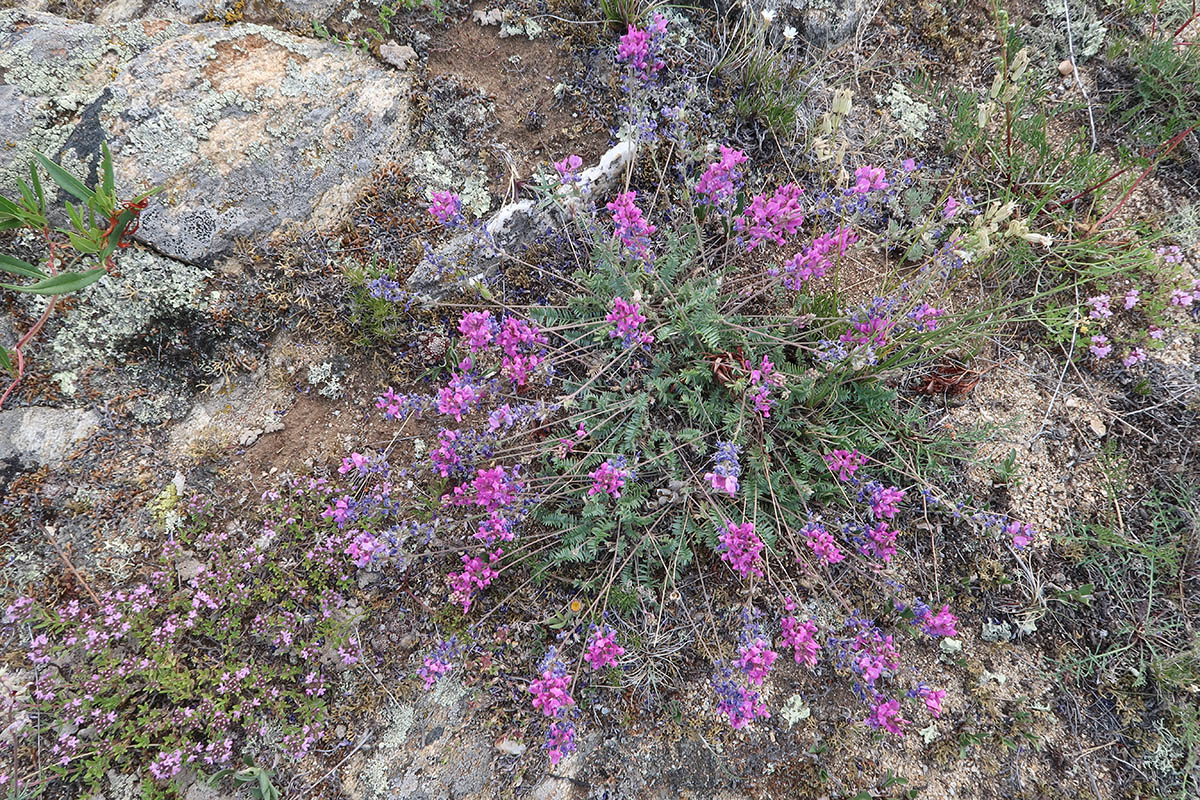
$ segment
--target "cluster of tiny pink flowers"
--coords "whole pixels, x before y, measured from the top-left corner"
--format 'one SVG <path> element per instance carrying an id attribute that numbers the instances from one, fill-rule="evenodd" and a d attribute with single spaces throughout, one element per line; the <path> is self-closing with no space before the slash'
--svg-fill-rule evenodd
<path id="1" fill-rule="evenodd" d="M 607 459 L 588 475 L 594 481 L 586 494 L 590 497 L 599 494 L 606 494 L 613 498 L 619 498 L 621 494 L 621 489 L 625 486 L 627 479 L 631 477 L 631 471 L 625 468 L 625 459 L 622 455 L 614 459 Z"/>
<path id="2" fill-rule="evenodd" d="M 461 372 L 454 372 L 447 385 L 439 390 L 436 397 L 436 407 L 438 412 L 444 415 L 453 416 L 455 420 L 461 422 L 462 416 L 475 410 L 484 399 L 484 392 L 475 382 L 470 373 L 472 362 L 468 356 L 459 365 Z"/>
<path id="3" fill-rule="evenodd" d="M 501 372 L 517 386 L 524 386 L 530 373 L 544 362 L 545 357 L 542 351 L 548 340 L 536 324 L 509 316 L 502 322 L 496 341 L 502 351 L 501 364 Z"/>
<path id="4" fill-rule="evenodd" d="M 547 746 L 552 764 L 556 764 L 563 756 L 574 749 L 574 725 L 563 717 L 576 704 L 570 693 L 571 678 L 567 673 L 565 665 L 558 656 L 556 649 L 551 646 L 539 667 L 539 677 L 530 683 L 529 691 L 533 696 L 532 701 L 533 707 L 555 722 L 551 724 L 547 739 Z"/>
<path id="5" fill-rule="evenodd" d="M 806 620 L 802 621 L 790 614 L 781 618 L 782 640 L 783 647 L 792 647 L 795 663 L 799 664 L 803 663 L 811 667 L 816 666 L 821 646 L 816 640 L 817 626 L 814 620 Z M 797 604 L 789 598 L 785 603 L 785 607 L 789 612 L 795 610 Z"/>
<path id="6" fill-rule="evenodd" d="M 708 165 L 696 185 L 695 192 L 701 196 L 702 201 L 714 205 L 721 205 L 732 199 L 736 194 L 741 181 L 739 166 L 748 160 L 743 151 L 720 145 L 721 156 L 719 160 Z"/>
<path id="7" fill-rule="evenodd" d="M 487 348 L 494 340 L 498 331 L 498 326 L 491 313 L 482 311 L 464 312 L 457 329 L 466 340 L 471 352 L 478 352 Z"/>
<path id="8" fill-rule="evenodd" d="M 450 573 L 447 577 L 453 601 L 461 603 L 464 613 L 468 613 L 477 592 L 487 588 L 500 573 L 492 566 L 503 556 L 503 548 L 497 548 L 487 555 L 487 560 L 482 556 L 471 556 L 465 553 L 461 557 L 464 567 L 460 573 Z"/>
<path id="9" fill-rule="evenodd" d="M 735 663 L 746 675 L 749 683 L 756 686 L 761 686 L 779 654 L 770 648 L 770 643 L 760 637 L 740 647 L 739 656 Z"/>
<path id="10" fill-rule="evenodd" d="M 616 198 L 605 206 L 613 214 L 614 234 L 624 246 L 638 258 L 649 265 L 653 260 L 650 251 L 650 237 L 658 228 L 645 219 L 642 210 L 635 205 L 637 192 L 632 190 L 618 194 Z"/>
<path id="11" fill-rule="evenodd" d="M 805 535 L 807 545 L 819 559 L 830 565 L 837 563 L 845 559 L 845 555 L 827 529 L 817 521 L 812 521 L 805 525 L 801 532 Z"/>
<path id="12" fill-rule="evenodd" d="M 648 332 L 644 331 L 640 328 L 646 321 L 646 317 L 640 313 L 640 304 L 635 302 L 631 303 L 618 295 L 613 301 L 613 308 L 604 319 L 615 324 L 615 328 L 608 333 L 610 338 L 620 338 L 626 348 L 636 345 L 648 345 L 654 343 L 654 337 Z"/>
<path id="13" fill-rule="evenodd" d="M 739 487 L 738 479 L 741 473 L 741 466 L 739 460 L 740 448 L 732 442 L 718 442 L 713 459 L 714 463 L 713 471 L 705 474 L 703 479 L 710 482 L 713 489 L 725 492 L 731 496 L 735 495 Z"/>
<path id="14" fill-rule="evenodd" d="M 889 187 L 884 167 L 862 166 L 855 170 L 856 183 L 851 190 L 854 193 L 863 194 L 873 191 L 885 190 Z"/>
<path id="15" fill-rule="evenodd" d="M 796 254 L 784 264 L 782 283 L 788 289 L 799 291 L 809 282 L 824 277 L 831 265 L 830 257 L 836 248 L 838 257 L 844 256 L 849 248 L 858 240 L 857 234 L 851 228 L 838 226 L 832 234 L 825 234 L 814 239 L 807 249 Z M 768 272 L 773 275 L 779 274 L 779 269 L 771 268 Z"/>
<path id="16" fill-rule="evenodd" d="M 424 680 L 424 687 L 426 691 L 430 690 L 442 676 L 451 670 L 454 660 L 458 655 L 459 650 L 456 636 L 449 639 L 441 641 L 436 648 L 425 657 L 422 666 L 418 670 L 418 675 Z"/>
<path id="17" fill-rule="evenodd" d="M 1097 334 L 1090 337 L 1089 351 L 1096 359 L 1105 359 L 1112 351 L 1113 347 L 1108 337 L 1104 334 Z"/>
<path id="18" fill-rule="evenodd" d="M 861 548 L 861 552 L 866 555 L 872 555 L 887 564 L 896 552 L 897 531 L 890 529 L 886 521 L 879 521 L 872 527 L 868 527 L 866 531 L 866 541 Z"/>
<path id="19" fill-rule="evenodd" d="M 948 604 L 944 604 L 940 611 L 934 612 L 925 608 L 917 614 L 916 622 L 922 626 L 922 630 L 931 637 L 952 637 L 957 635 L 956 627 L 958 620 L 950 610 Z"/>
<path id="20" fill-rule="evenodd" d="M 753 522 L 747 522 L 738 524 L 726 519 L 723 531 L 719 537 L 719 551 L 721 559 L 743 578 L 761 577 L 763 573 L 760 564 L 761 556 L 764 546 L 761 540 L 755 532 Z"/>
<path id="21" fill-rule="evenodd" d="M 754 404 L 756 410 L 765 418 L 769 418 L 774 401 L 770 396 L 771 387 L 781 385 L 783 376 L 776 372 L 773 364 L 765 354 L 756 368 L 748 359 L 742 363 L 749 374 L 750 384 L 748 391 L 748 395 Z"/>
<path id="22" fill-rule="evenodd" d="M 1109 295 L 1099 295 L 1088 298 L 1085 302 L 1092 308 L 1089 312 L 1089 318 L 1096 320 L 1103 320 L 1111 318 L 1113 315 L 1110 304 L 1111 298 Z"/>
<path id="23" fill-rule="evenodd" d="M 869 726 L 876 729 L 881 729 L 898 736 L 903 736 L 903 727 L 911 723 L 902 717 L 899 702 L 895 699 L 886 699 L 879 694 L 865 722 Z"/>
<path id="24" fill-rule="evenodd" d="M 630 22 L 626 33 L 619 40 L 617 57 L 620 62 L 629 64 L 638 76 L 646 81 L 664 67 L 664 62 L 654 53 L 657 38 L 666 32 L 667 20 L 661 13 L 655 13 L 647 30 L 641 30 Z"/>
<path id="25" fill-rule="evenodd" d="M 749 236 L 746 245 L 747 251 L 752 251 L 765 241 L 770 241 L 778 245 L 786 244 L 786 238 L 794 235 L 804 220 L 804 213 L 800 206 L 801 188 L 790 183 L 780 187 L 769 197 L 765 194 L 755 195 L 743 213 L 735 222 L 735 229 L 740 233 L 745 233 Z"/>
<path id="26" fill-rule="evenodd" d="M 463 221 L 462 206 L 462 199 L 456 194 L 449 191 L 436 191 L 431 194 L 432 202 L 428 209 L 430 215 L 441 224 L 447 227 L 455 227 Z"/>
<path id="27" fill-rule="evenodd" d="M 870 510 L 877 519 L 882 518 L 892 519 L 898 512 L 900 503 L 906 495 L 905 491 L 893 486 L 887 487 L 878 486 L 874 488 L 870 501 Z"/>
<path id="28" fill-rule="evenodd" d="M 562 184 L 571 184 L 579 181 L 579 177 L 578 172 L 583 163 L 581 157 L 572 153 L 561 160 L 553 164 L 556 171 Z"/>
<path id="29" fill-rule="evenodd" d="M 946 314 L 946 310 L 932 306 L 927 303 L 923 303 L 915 308 L 907 315 L 918 331 L 931 332 L 937 330 L 940 323 L 940 318 Z"/>
<path id="30" fill-rule="evenodd" d="M 825 453 L 823 457 L 829 468 L 841 482 L 850 482 L 857 470 L 866 464 L 868 458 L 856 449 L 852 451 L 838 449 Z"/>
<path id="31" fill-rule="evenodd" d="M 871 627 L 855 636 L 852 648 L 852 667 L 856 673 L 860 675 L 867 686 L 873 686 L 882 677 L 895 673 L 899 666 L 899 654 L 891 635 L 884 635 L 877 628 Z"/>
<path id="32" fill-rule="evenodd" d="M 584 654 L 584 659 L 592 666 L 593 670 L 597 670 L 616 665 L 626 650 L 616 642 L 615 630 L 608 626 L 594 626 Z"/>

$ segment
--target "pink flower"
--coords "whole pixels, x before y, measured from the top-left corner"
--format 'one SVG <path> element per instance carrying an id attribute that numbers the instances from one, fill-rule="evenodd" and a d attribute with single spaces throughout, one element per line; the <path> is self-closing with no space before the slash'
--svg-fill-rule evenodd
<path id="1" fill-rule="evenodd" d="M 740 172 L 737 168 L 748 160 L 743 152 L 721 145 L 720 149 L 721 155 L 720 160 L 709 165 L 697 183 L 695 191 L 711 204 L 719 205 L 731 199 L 735 196 L 740 179 Z"/>
<path id="2" fill-rule="evenodd" d="M 916 168 L 916 164 L 915 159 L 911 158 L 907 158 L 902 163 L 902 168 L 904 172 L 913 172 Z"/>
<path id="3" fill-rule="evenodd" d="M 603 668 L 616 665 L 620 657 L 625 653 L 625 649 L 615 642 L 615 632 L 611 627 L 594 627 L 591 637 L 583 658 L 592 666 L 593 670 L 599 670 Z"/>
<path id="4" fill-rule="evenodd" d="M 623 245 L 644 261 L 651 261 L 649 245 L 651 236 L 658 228 L 644 219 L 643 212 L 635 204 L 637 191 L 629 191 L 620 194 L 605 207 L 613 214 L 614 234 Z"/>
<path id="5" fill-rule="evenodd" d="M 646 317 L 640 313 L 640 305 L 636 303 L 631 303 L 618 296 L 613 299 L 613 309 L 606 317 L 606 321 L 615 323 L 615 329 L 609 332 L 609 338 L 615 338 L 620 337 L 626 348 L 635 344 L 647 345 L 654 342 L 654 337 L 649 333 L 641 330 L 641 325 L 646 322 Z"/>
<path id="6" fill-rule="evenodd" d="M 558 174 L 562 183 L 572 183 L 578 180 L 578 171 L 582 164 L 582 157 L 572 154 L 559 161 L 554 163 L 554 167 Z"/>
<path id="7" fill-rule="evenodd" d="M 883 167 L 863 166 L 855 170 L 856 185 L 851 189 L 853 193 L 863 194 L 873 191 L 888 189 L 889 184 L 886 180 L 886 173 Z"/>
<path id="8" fill-rule="evenodd" d="M 943 217 L 947 219 L 951 218 L 957 214 L 961 206 L 961 204 L 952 196 L 948 196 L 943 211 Z"/>
<path id="9" fill-rule="evenodd" d="M 432 203 L 428 210 L 429 214 L 442 225 L 452 228 L 463 220 L 461 198 L 456 194 L 448 191 L 432 192 Z"/>
<path id="10" fill-rule="evenodd" d="M 957 635 L 956 625 L 958 621 L 954 614 L 949 609 L 948 604 L 944 604 L 941 610 L 935 613 L 927 612 L 922 622 L 922 630 L 931 637 L 951 637 Z"/>
<path id="11" fill-rule="evenodd" d="M 712 472 L 704 474 L 704 479 L 710 481 L 713 489 L 726 492 L 731 496 L 735 495 L 739 487 L 738 477 L 731 475 L 719 475 Z"/>
<path id="12" fill-rule="evenodd" d="M 894 735 L 903 736 L 903 726 L 910 724 L 908 720 L 903 719 L 900 715 L 900 709 L 898 700 L 884 700 L 878 696 L 876 704 L 872 707 L 872 711 L 865 721 L 872 728 L 886 730 Z"/>
<path id="13" fill-rule="evenodd" d="M 1194 295 L 1190 292 L 1185 291 L 1181 289 L 1174 289 L 1170 299 L 1171 304 L 1179 307 L 1188 308 L 1194 303 Z"/>
<path id="14" fill-rule="evenodd" d="M 1147 361 L 1147 352 L 1141 347 L 1135 347 L 1122 360 L 1122 364 L 1127 368 Z"/>
<path id="15" fill-rule="evenodd" d="M 867 457 L 856 450 L 851 451 L 843 450 L 833 450 L 823 456 L 829 468 L 841 482 L 849 482 L 857 470 L 867 462 Z"/>
<path id="16" fill-rule="evenodd" d="M 876 518 L 883 518 L 892 519 L 898 512 L 900 503 L 906 495 L 905 491 L 895 487 L 879 487 L 873 492 L 870 502 L 871 511 Z"/>
<path id="17" fill-rule="evenodd" d="M 771 241 L 778 245 L 785 244 L 787 236 L 792 236 L 803 222 L 804 214 L 798 201 L 803 191 L 796 185 L 789 183 L 777 189 L 770 199 L 764 194 L 755 195 L 742 215 L 735 222 L 735 227 L 738 232 L 747 232 L 750 238 L 746 246 L 748 251 L 752 251 L 764 241 Z"/>
<path id="18" fill-rule="evenodd" d="M 924 688 L 920 695 L 924 700 L 927 709 L 934 718 L 939 718 L 942 710 L 942 703 L 946 695 L 946 690 Z"/>
<path id="19" fill-rule="evenodd" d="M 625 460 L 622 456 L 615 459 L 607 460 L 589 474 L 594 483 L 587 493 L 589 497 L 603 492 L 614 498 L 620 498 L 622 489 L 626 483 L 626 479 L 631 476 L 631 472 L 624 468 Z"/>
<path id="20" fill-rule="evenodd" d="M 465 337 L 472 352 L 477 352 L 486 348 L 495 338 L 498 327 L 491 313 L 479 311 L 464 312 L 458 326 L 458 331 Z"/>
<path id="21" fill-rule="evenodd" d="M 1012 521 L 1006 525 L 1005 531 L 1011 538 L 1013 547 L 1019 550 L 1029 546 L 1035 535 L 1035 530 L 1031 524 Z"/>
<path id="22" fill-rule="evenodd" d="M 725 529 L 719 537 L 720 545 L 718 549 L 722 560 L 729 564 L 733 570 L 746 579 L 752 576 L 762 577 L 763 573 L 759 563 L 764 544 L 754 531 L 754 524 L 750 522 L 738 524 L 726 519 Z"/>
<path id="23" fill-rule="evenodd" d="M 815 667 L 817 663 L 817 655 L 822 646 L 814 639 L 817 629 L 816 622 L 810 619 L 802 622 L 792 615 L 781 618 L 782 640 L 784 646 L 793 648 L 795 664 L 804 663 L 811 667 Z"/>
<path id="24" fill-rule="evenodd" d="M 503 550 L 498 548 L 488 555 L 487 562 L 480 556 L 472 557 L 464 553 L 461 557 L 464 568 L 461 573 L 451 573 L 447 576 L 452 592 L 452 599 L 462 604 L 464 614 L 468 612 L 477 591 L 487 588 L 499 573 L 493 567 L 503 554 Z"/>
<path id="25" fill-rule="evenodd" d="M 1101 320 L 1111 318 L 1113 315 L 1110 306 L 1111 297 L 1108 295 L 1098 295 L 1088 298 L 1085 302 L 1092 307 L 1089 314 L 1090 319 Z"/>
<path id="26" fill-rule="evenodd" d="M 1159 341 L 1163 340 L 1165 332 L 1164 329 L 1154 325 L 1149 325 L 1147 332 L 1148 336 L 1152 339 Z"/>
<path id="27" fill-rule="evenodd" d="M 1089 350 L 1094 357 L 1098 359 L 1104 359 L 1111 353 L 1112 347 L 1107 336 L 1103 334 L 1092 335 L 1090 341 Z"/>
<path id="28" fill-rule="evenodd" d="M 826 563 L 831 565 L 844 560 L 845 556 L 830 533 L 820 524 L 820 523 L 811 522 L 801 531 L 806 535 L 808 547 L 820 558 Z"/>
<path id="29" fill-rule="evenodd" d="M 1124 310 L 1131 310 L 1137 303 L 1139 299 L 1139 289 L 1133 288 L 1126 293 L 1123 300 Z"/>
<path id="30" fill-rule="evenodd" d="M 771 650 L 768 642 L 760 638 L 742 647 L 739 651 L 739 657 L 735 664 L 746 673 L 748 682 L 753 685 L 761 686 L 765 679 L 778 655 L 775 651 Z"/>

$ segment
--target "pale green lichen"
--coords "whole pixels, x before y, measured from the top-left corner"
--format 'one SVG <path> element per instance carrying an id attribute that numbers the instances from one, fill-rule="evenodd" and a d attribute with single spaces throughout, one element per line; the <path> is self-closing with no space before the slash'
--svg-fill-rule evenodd
<path id="1" fill-rule="evenodd" d="M 1044 8 L 1046 16 L 1042 23 L 1030 29 L 1030 39 L 1036 51 L 1048 55 L 1056 62 L 1071 55 L 1071 47 L 1067 35 L 1067 10 L 1066 0 L 1045 0 Z M 1093 6 L 1085 0 L 1071 0 L 1069 9 L 1071 36 L 1074 47 L 1074 56 L 1077 62 L 1086 61 L 1099 53 L 1106 38 L 1107 30 Z"/>
<path id="2" fill-rule="evenodd" d="M 201 294 L 208 270 L 164 258 L 145 251 L 131 250 L 121 254 L 118 263 L 120 275 L 110 275 L 78 293 L 79 304 L 67 314 L 50 345 L 64 371 L 77 370 L 99 361 L 120 358 L 123 349 L 130 340 L 154 327 L 157 322 L 171 316 L 205 310 L 207 301 Z"/>
<path id="3" fill-rule="evenodd" d="M 308 373 L 308 384 L 316 389 L 319 395 L 332 399 L 337 399 L 343 396 L 345 389 L 343 382 L 345 375 L 345 366 L 340 359 L 334 359 L 324 361 L 310 366 Z"/>
<path id="4" fill-rule="evenodd" d="M 883 100 L 887 105 L 896 124 L 907 138 L 914 141 L 922 140 L 933 117 L 932 109 L 927 105 L 913 98 L 903 84 L 895 82 Z"/>

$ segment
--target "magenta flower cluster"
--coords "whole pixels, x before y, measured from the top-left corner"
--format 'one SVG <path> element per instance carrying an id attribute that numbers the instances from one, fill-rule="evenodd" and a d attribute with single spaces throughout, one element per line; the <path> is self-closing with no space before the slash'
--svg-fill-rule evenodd
<path id="1" fill-rule="evenodd" d="M 667 20 L 661 13 L 655 13 L 648 28 L 643 30 L 630 23 L 626 33 L 620 39 L 617 52 L 618 61 L 628 64 L 642 80 L 648 80 L 666 65 L 657 54 L 660 38 L 667 30 Z"/>
<path id="2" fill-rule="evenodd" d="M 654 342 L 654 336 L 640 327 L 646 322 L 646 318 L 640 311 L 640 304 L 636 302 L 630 302 L 618 296 L 614 298 L 612 311 L 605 317 L 606 321 L 614 323 L 615 328 L 609 332 L 609 338 L 620 338 L 626 348 L 636 345 L 648 345 Z"/>
<path id="3" fill-rule="evenodd" d="M 701 202 L 716 206 L 725 205 L 735 197 L 741 185 L 741 174 L 738 168 L 748 160 L 743 151 L 734 149 L 722 144 L 720 148 L 720 159 L 708 165 L 695 186 L 695 192 L 701 197 Z"/>
<path id="4" fill-rule="evenodd" d="M 614 235 L 629 252 L 649 266 L 653 261 L 650 249 L 650 237 L 658 228 L 646 220 L 642 210 L 635 205 L 637 191 L 627 191 L 620 194 L 605 207 L 612 213 L 614 228 Z"/>
<path id="5" fill-rule="evenodd" d="M 722 560 L 743 578 L 762 577 L 763 573 L 760 564 L 764 544 L 755 532 L 753 522 L 746 522 L 737 524 L 727 519 L 724 523 L 724 529 L 720 535 L 718 551 Z"/>
<path id="6" fill-rule="evenodd" d="M 806 217 L 800 205 L 801 188 L 790 183 L 780 187 L 769 198 L 765 193 L 754 196 L 742 215 L 735 220 L 735 229 L 747 236 L 746 249 L 751 252 L 766 240 L 778 245 L 785 245 L 787 238 L 795 234 Z"/>

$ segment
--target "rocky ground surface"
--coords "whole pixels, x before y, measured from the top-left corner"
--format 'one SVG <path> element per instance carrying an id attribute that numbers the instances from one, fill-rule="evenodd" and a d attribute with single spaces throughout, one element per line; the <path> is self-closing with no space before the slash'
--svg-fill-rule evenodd
<path id="1" fill-rule="evenodd" d="M 60 572 L 64 547 L 78 569 L 117 582 L 153 550 L 150 502 L 173 480 L 190 486 L 240 482 L 249 499 L 280 473 L 326 468 L 354 448 L 390 435 L 366 410 L 399 361 L 355 345 L 346 331 L 340 275 L 358 241 L 416 267 L 408 287 L 429 295 L 437 290 L 413 223 L 426 190 L 456 188 L 499 237 L 520 237 L 530 209 L 517 195 L 535 166 L 573 151 L 582 154 L 598 186 L 610 185 L 630 154 L 610 150 L 613 116 L 592 89 L 615 85 L 608 52 L 563 41 L 552 11 L 486 3 L 450 8 L 446 22 L 398 16 L 377 40 L 379 9 L 368 0 L 111 0 L 1 0 L 0 81 L 0 191 L 7 195 L 35 149 L 50 154 L 78 175 L 95 178 L 102 138 L 112 150 L 121 194 L 162 185 L 116 275 L 82 292 L 46 331 L 27 385 L 0 415 L 0 486 L 4 491 L 0 585 L 12 591 Z M 936 666 L 972 708 L 1024 707 L 1036 749 L 991 743 L 950 766 L 929 757 L 917 735 L 896 746 L 843 726 L 838 737 L 804 718 L 775 724 L 765 737 L 725 731 L 702 712 L 707 675 L 695 670 L 673 701 L 674 715 L 605 710 L 584 735 L 578 752 L 549 770 L 535 737 L 504 721 L 513 699 L 477 680 L 452 679 L 426 695 L 412 677 L 429 629 L 400 615 L 363 633 L 399 667 L 388 674 L 345 676 L 338 699 L 374 697 L 359 716 L 342 715 L 331 748 L 305 766 L 285 797 L 369 798 L 802 797 L 818 770 L 841 770 L 843 787 L 861 786 L 887 771 L 924 788 L 920 797 L 1046 797 L 1057 781 L 1070 788 L 1052 796 L 1115 797 L 1108 758 L 1116 710 L 1084 708 L 1042 671 L 1041 646 L 1030 633 L 996 634 L 987 609 L 977 609 L 963 641 L 971 667 Z M 1039 348 L 998 348 L 978 364 L 979 386 L 940 411 L 946 429 L 992 422 L 1001 432 L 980 455 L 984 464 L 1017 452 L 1024 480 L 1004 492 L 1013 509 L 1052 535 L 1069 527 L 1063 509 L 1082 515 L 1106 502 L 1102 455 L 1117 436 L 1169 440 L 1175 420 L 1129 417 L 1101 380 L 1064 371 Z M 828 81 L 914 15 L 952 42 L 938 52 L 971 74 L 973 30 L 955 36 L 927 3 L 900 9 L 860 0 L 794 2 L 778 18 L 828 55 Z M 1198 359 L 1191 339 L 1158 378 L 1176 408 L 1195 414 Z M 39 310 L 35 299 L 0 306 L 0 342 L 10 343 L 17 321 Z M 1191 452 L 1140 468 L 1200 477 Z M 111 774 L 108 800 L 134 797 L 135 783 Z M 784 674 L 769 691 L 782 706 L 797 684 Z M 441 242 L 440 256 L 470 259 L 463 242 Z M 1071 593 L 1080 577 L 1055 575 L 1052 590 Z M 891 128 L 922 121 L 892 105 Z M 186 797 L 201 800 L 221 794 L 197 783 Z M 899 789 L 871 789 L 860 797 L 900 797 Z M 1057 64 L 1057 40 L 1047 31 L 1049 66 Z M 949 739 L 940 746 L 956 753 L 972 743 Z M 976 485 L 992 486 L 993 476 L 981 468 Z M 884 93 L 888 79 L 866 75 Z M 1195 449 L 1176 440 L 1172 453 Z"/>

